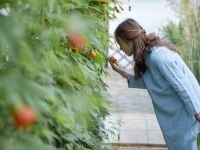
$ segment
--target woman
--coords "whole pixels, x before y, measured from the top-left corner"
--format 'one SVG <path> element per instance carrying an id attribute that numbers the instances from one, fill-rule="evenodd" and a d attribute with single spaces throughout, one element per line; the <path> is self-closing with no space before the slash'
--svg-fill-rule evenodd
<path id="1" fill-rule="evenodd" d="M 131 88 L 136 88 L 147 89 L 148 92 L 152 100 L 154 110 L 164 138 L 169 150 L 198 150 L 197 143 L 197 137 L 199 128 L 200 114 L 200 87 L 195 77 L 179 55 L 175 46 L 168 42 L 160 39 L 152 33 L 147 36 L 144 29 L 133 19 L 127 19 L 118 25 L 115 31 L 115 38 L 121 49 L 125 54 L 129 56 L 133 55 L 135 64 L 134 69 L 134 76 L 124 71 L 117 65 L 110 63 L 113 69 L 127 79 L 128 87 Z"/>

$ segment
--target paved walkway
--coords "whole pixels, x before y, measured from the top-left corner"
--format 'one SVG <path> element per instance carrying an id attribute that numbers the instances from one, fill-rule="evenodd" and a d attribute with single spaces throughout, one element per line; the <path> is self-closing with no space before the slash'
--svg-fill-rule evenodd
<path id="1" fill-rule="evenodd" d="M 111 94 L 110 101 L 112 102 L 110 110 L 111 114 L 106 120 L 106 124 L 107 128 L 114 127 L 118 128 L 114 131 L 117 136 L 109 135 L 110 138 L 108 142 L 126 144 L 156 144 L 165 145 L 162 133 L 156 118 L 153 108 L 150 96 L 149 96 L 147 91 L 144 89 L 128 88 L 126 79 L 123 78 L 117 73 L 110 68 L 107 69 L 111 76 L 103 78 L 105 82 L 109 87 L 109 93 Z M 129 148 L 129 150 L 154 150 L 149 148 L 140 148 L 134 147 L 136 148 Z M 121 148 L 120 150 L 128 150 L 128 149 Z M 160 148 L 155 150 L 165 150 Z"/>
<path id="2" fill-rule="evenodd" d="M 128 88 L 127 82 L 125 78 L 123 78 L 117 73 L 110 68 L 108 68 L 108 73 L 109 71 L 110 75 L 109 77 L 105 77 L 104 80 L 109 87 L 108 90 L 112 97 L 109 99 L 113 102 L 111 106 L 110 111 L 113 113 L 141 113 L 154 114 L 154 113 L 151 100 L 147 90 L 143 89 L 132 88 Z"/>

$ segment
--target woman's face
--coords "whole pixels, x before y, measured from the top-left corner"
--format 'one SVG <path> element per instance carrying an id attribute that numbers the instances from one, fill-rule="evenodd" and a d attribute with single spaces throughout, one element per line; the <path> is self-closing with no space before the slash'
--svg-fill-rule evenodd
<path id="1" fill-rule="evenodd" d="M 131 56 L 133 53 L 133 47 L 131 42 L 128 43 L 123 40 L 120 38 L 118 38 L 118 43 L 120 47 L 120 50 L 124 52 L 126 55 Z"/>

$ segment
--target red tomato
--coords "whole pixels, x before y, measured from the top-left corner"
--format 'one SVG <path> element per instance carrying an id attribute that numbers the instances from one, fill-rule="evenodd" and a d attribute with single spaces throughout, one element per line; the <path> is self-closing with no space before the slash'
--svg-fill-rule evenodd
<path id="1" fill-rule="evenodd" d="M 116 58 L 112 56 L 111 58 L 110 56 L 111 63 L 113 64 L 117 64 L 117 59 Z"/>
<path id="2" fill-rule="evenodd" d="M 71 34 L 70 32 L 68 39 L 69 37 L 69 43 L 71 47 L 76 49 L 83 50 L 85 48 L 86 44 L 86 40 L 82 35 L 78 33 L 72 32 Z"/>
<path id="3" fill-rule="evenodd" d="M 34 110 L 30 107 L 26 106 L 25 106 L 18 108 L 14 113 L 13 118 L 16 126 L 19 127 L 25 128 L 26 127 L 30 125 L 36 121 L 36 114 Z"/>

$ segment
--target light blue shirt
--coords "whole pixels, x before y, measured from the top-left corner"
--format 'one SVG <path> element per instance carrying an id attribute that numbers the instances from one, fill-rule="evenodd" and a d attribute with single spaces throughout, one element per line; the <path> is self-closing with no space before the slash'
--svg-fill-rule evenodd
<path id="1" fill-rule="evenodd" d="M 148 92 L 152 100 L 153 107 L 164 138 L 169 150 L 198 150 L 197 145 L 197 137 L 200 126 L 199 122 L 195 119 L 194 115 L 200 112 L 200 87 L 195 77 L 188 67 L 181 58 L 178 53 L 170 50 L 164 46 L 158 46 L 152 48 L 152 52 L 145 55 L 146 71 L 139 80 L 135 80 L 133 75 L 129 74 L 127 82 L 129 88 L 136 88 L 147 89 Z"/>

